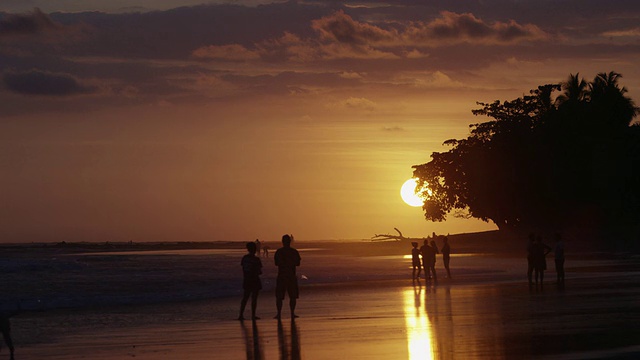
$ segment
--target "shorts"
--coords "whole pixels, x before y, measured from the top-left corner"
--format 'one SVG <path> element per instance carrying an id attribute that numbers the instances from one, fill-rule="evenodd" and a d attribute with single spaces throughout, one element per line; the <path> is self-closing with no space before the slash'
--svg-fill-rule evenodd
<path id="1" fill-rule="evenodd" d="M 245 291 L 254 292 L 258 291 L 262 289 L 262 286 L 261 281 L 259 277 L 245 277 L 243 281 L 243 288 Z"/>
<path id="2" fill-rule="evenodd" d="M 290 299 L 298 299 L 299 295 L 298 285 L 297 278 L 293 277 L 278 277 L 276 281 L 276 289 L 275 293 L 277 299 L 282 300 L 285 298 L 285 293 L 287 293 Z"/>

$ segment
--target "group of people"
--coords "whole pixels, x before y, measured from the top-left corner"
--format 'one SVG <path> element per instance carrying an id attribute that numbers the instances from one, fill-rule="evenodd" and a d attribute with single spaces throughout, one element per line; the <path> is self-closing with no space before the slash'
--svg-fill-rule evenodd
<path id="1" fill-rule="evenodd" d="M 435 240 L 432 240 L 424 239 L 423 244 L 419 249 L 417 242 L 412 242 L 412 265 L 413 267 L 412 278 L 420 280 L 420 275 L 423 269 L 424 271 L 424 276 L 429 282 L 432 278 L 434 282 L 437 282 L 437 274 L 435 269 L 436 259 L 436 255 L 440 253 Z M 441 252 L 443 256 L 443 262 L 447 273 L 447 277 L 451 279 L 451 275 L 449 267 L 451 251 L 447 236 L 443 236 L 443 244 Z M 436 238 L 434 233 L 434 239 Z"/>
<path id="2" fill-rule="evenodd" d="M 262 256 L 267 257 L 269 257 L 269 251 L 270 247 L 266 244 L 258 239 L 256 239 L 255 242 L 256 248 L 256 252 L 255 252 L 258 257 Z"/>
<path id="3" fill-rule="evenodd" d="M 282 236 L 282 247 L 278 249 L 273 257 L 275 265 L 278 269 L 276 284 L 276 303 L 277 313 L 274 318 L 279 320 L 281 318 L 283 302 L 287 294 L 289 298 L 289 306 L 292 319 L 298 317 L 295 312 L 299 292 L 296 272 L 296 268 L 300 266 L 301 258 L 298 251 L 290 245 L 293 240 L 293 235 L 286 234 Z M 258 250 L 259 239 L 254 242 L 246 242 L 246 248 L 248 252 L 241 260 L 241 264 L 243 271 L 243 297 L 241 301 L 240 312 L 238 320 L 244 320 L 244 314 L 247 302 L 251 297 L 251 319 L 256 320 L 260 318 L 256 316 L 257 303 L 259 292 L 262 288 L 260 276 L 262 273 L 262 264 Z"/>
<path id="4" fill-rule="evenodd" d="M 554 252 L 554 259 L 558 285 L 563 285 L 565 280 L 564 261 L 565 263 L 565 246 L 561 236 L 558 232 L 554 236 L 554 249 L 542 242 L 541 236 L 531 233 L 529 236 L 529 241 L 527 249 L 528 270 L 527 273 L 529 285 L 533 285 L 535 280 L 535 285 L 542 285 L 544 280 L 544 272 L 547 268 L 546 257 L 553 249 Z"/>

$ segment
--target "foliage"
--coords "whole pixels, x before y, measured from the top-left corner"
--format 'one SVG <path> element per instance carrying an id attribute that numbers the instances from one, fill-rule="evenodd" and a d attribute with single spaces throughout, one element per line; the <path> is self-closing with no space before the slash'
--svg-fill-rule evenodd
<path id="1" fill-rule="evenodd" d="M 493 222 L 501 229 L 510 228 L 527 230 L 544 228 L 557 230 L 576 223 L 579 219 L 598 222 L 608 227 L 635 222 L 640 214 L 640 127 L 631 124 L 639 110 L 619 85 L 620 73 L 599 73 L 592 82 L 588 83 L 573 74 L 565 83 L 540 86 L 529 94 L 511 101 L 478 104 L 481 108 L 472 111 L 474 115 L 490 117 L 490 121 L 470 125 L 470 135 L 465 139 L 444 141 L 452 148 L 446 152 L 434 152 L 429 163 L 413 166 L 415 177 L 419 179 L 418 189 L 427 184 L 431 194 L 421 194 L 427 198 L 423 207 L 426 220 L 443 222 L 449 214 L 471 217 Z"/>

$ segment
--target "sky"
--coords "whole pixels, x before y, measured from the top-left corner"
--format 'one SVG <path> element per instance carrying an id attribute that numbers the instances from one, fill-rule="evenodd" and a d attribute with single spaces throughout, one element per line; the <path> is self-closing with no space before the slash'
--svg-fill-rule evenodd
<path id="1" fill-rule="evenodd" d="M 516 99 L 539 85 L 561 82 L 576 72 L 589 81 L 599 72 L 615 71 L 623 75 L 621 82 L 636 101 L 640 96 L 640 2 L 587 0 L 379 1 L 223 1 L 213 2 L 166 0 L 3 0 L 0 4 L 0 242 L 87 241 L 153 241 L 278 240 L 283 233 L 292 233 L 297 240 L 365 239 L 400 229 L 405 236 L 422 237 L 433 233 L 452 234 L 496 229 L 493 224 L 450 216 L 444 223 L 427 222 L 420 208 L 407 206 L 400 197 L 400 186 L 412 176 L 412 166 L 428 162 L 432 153 L 448 150 L 443 141 L 468 137 L 470 124 L 486 121 L 471 114 L 479 102 Z"/>

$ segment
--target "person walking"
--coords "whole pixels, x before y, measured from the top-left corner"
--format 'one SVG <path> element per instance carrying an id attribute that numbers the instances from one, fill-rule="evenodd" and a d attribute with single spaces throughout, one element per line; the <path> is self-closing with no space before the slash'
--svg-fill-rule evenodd
<path id="1" fill-rule="evenodd" d="M 282 310 L 283 301 L 285 297 L 285 292 L 289 297 L 289 305 L 291 314 L 291 318 L 295 318 L 299 317 L 295 314 L 295 309 L 299 295 L 298 283 L 296 273 L 296 268 L 300 266 L 301 260 L 299 253 L 295 248 L 291 247 L 291 243 L 293 240 L 293 235 L 286 234 L 282 236 L 282 247 L 277 250 L 274 255 L 274 260 L 275 264 L 278 268 L 278 272 L 276 282 L 276 299 L 277 315 L 273 318 L 280 319 Z"/>

